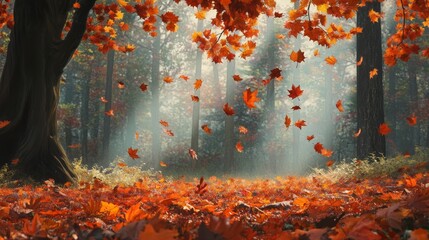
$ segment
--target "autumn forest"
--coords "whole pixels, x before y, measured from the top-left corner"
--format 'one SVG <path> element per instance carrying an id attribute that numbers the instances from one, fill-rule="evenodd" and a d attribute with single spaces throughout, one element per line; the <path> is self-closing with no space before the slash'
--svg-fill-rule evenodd
<path id="1" fill-rule="evenodd" d="M 368 239 L 429 239 L 429 83 L 427 75 L 429 68 L 429 2 L 424 0 L 88 0 L 0 0 L 0 213 L 0 239 Z"/>

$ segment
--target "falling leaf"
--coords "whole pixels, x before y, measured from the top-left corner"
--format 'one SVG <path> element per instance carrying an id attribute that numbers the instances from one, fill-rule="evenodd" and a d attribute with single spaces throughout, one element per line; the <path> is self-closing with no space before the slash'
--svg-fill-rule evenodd
<path id="1" fill-rule="evenodd" d="M 141 91 L 143 92 L 147 91 L 148 87 L 149 86 L 144 83 L 143 82 L 140 86 Z"/>
<path id="2" fill-rule="evenodd" d="M 139 139 L 139 132 L 136 131 L 135 134 L 135 140 L 138 141 Z"/>
<path id="3" fill-rule="evenodd" d="M 124 0 L 117 0 L 118 4 L 123 7 L 125 7 L 129 4 Z"/>
<path id="4" fill-rule="evenodd" d="M 189 79 L 189 77 L 185 75 L 180 75 L 179 79 L 180 78 L 184 80 L 184 81 L 188 81 Z"/>
<path id="5" fill-rule="evenodd" d="M 302 95 L 303 91 L 303 90 L 300 89 L 300 85 L 299 84 L 296 88 L 295 85 L 292 85 L 292 89 L 288 90 L 289 94 L 288 96 L 292 99 L 294 99 Z"/>
<path id="6" fill-rule="evenodd" d="M 200 100 L 198 96 L 192 95 L 191 94 L 191 98 L 193 102 L 199 102 Z"/>
<path id="7" fill-rule="evenodd" d="M 323 148 L 321 151 L 321 155 L 325 156 L 326 157 L 331 157 L 333 153 L 333 151 Z"/>
<path id="8" fill-rule="evenodd" d="M 293 106 L 291 109 L 295 111 L 298 110 L 302 109 L 299 107 L 301 106 Z"/>
<path id="9" fill-rule="evenodd" d="M 18 159 L 13 159 L 11 162 L 12 165 L 18 165 L 18 164 L 20 160 Z"/>
<path id="10" fill-rule="evenodd" d="M 134 149 L 130 147 L 129 149 L 128 147 L 128 153 L 130 157 L 134 160 L 140 158 L 137 153 L 138 151 L 138 149 Z"/>
<path id="11" fill-rule="evenodd" d="M 198 160 L 198 157 L 196 151 L 191 148 L 188 150 L 188 152 L 192 159 Z"/>
<path id="12" fill-rule="evenodd" d="M 299 128 L 300 129 L 302 129 L 303 126 L 307 126 L 305 122 L 305 120 L 299 120 L 295 122 L 295 126 Z"/>
<path id="13" fill-rule="evenodd" d="M 339 112 L 343 112 L 344 110 L 342 103 L 341 99 L 340 101 L 339 99 L 336 104 L 336 106 L 339 111 Z"/>
<path id="14" fill-rule="evenodd" d="M 378 71 L 377 68 L 374 68 L 374 69 L 370 71 L 369 76 L 371 80 L 374 76 L 378 75 Z"/>
<path id="15" fill-rule="evenodd" d="M 326 162 L 326 166 L 329 167 L 331 167 L 334 163 L 334 161 L 332 160 L 330 160 Z"/>
<path id="16" fill-rule="evenodd" d="M 240 141 L 236 143 L 236 150 L 241 153 L 243 152 L 244 148 Z"/>
<path id="17" fill-rule="evenodd" d="M 164 127 L 169 127 L 169 123 L 167 121 L 161 120 L 160 119 L 160 124 Z"/>
<path id="18" fill-rule="evenodd" d="M 287 114 L 285 117 L 285 122 L 284 123 L 287 129 L 288 128 L 289 128 L 291 124 L 291 119 Z"/>
<path id="19" fill-rule="evenodd" d="M 167 76 L 163 78 L 163 80 L 165 83 L 169 83 L 168 84 L 173 82 L 173 78 L 171 76 Z"/>
<path id="20" fill-rule="evenodd" d="M 285 37 L 285 35 L 281 34 L 276 34 L 276 38 L 279 39 L 284 39 Z"/>
<path id="21" fill-rule="evenodd" d="M 81 147 L 81 145 L 79 144 L 71 144 L 73 145 L 69 145 L 68 148 L 73 149 L 77 149 Z"/>
<path id="22" fill-rule="evenodd" d="M 411 155 L 409 152 L 406 152 L 403 154 L 404 158 L 408 158 L 412 156 Z"/>
<path id="23" fill-rule="evenodd" d="M 360 59 L 356 64 L 358 66 L 360 66 L 363 62 L 363 56 L 361 56 Z"/>
<path id="24" fill-rule="evenodd" d="M 334 56 L 330 56 L 326 58 L 325 59 L 326 63 L 328 63 L 330 65 L 335 65 L 337 61 L 337 60 Z"/>
<path id="25" fill-rule="evenodd" d="M 125 83 L 121 81 L 118 81 L 118 88 L 120 89 L 124 89 L 125 87 Z"/>
<path id="26" fill-rule="evenodd" d="M 0 121 L 0 129 L 4 128 L 10 124 L 10 121 L 5 121 L 7 120 L 3 121 Z"/>
<path id="27" fill-rule="evenodd" d="M 121 168 L 126 167 L 127 167 L 127 164 L 123 162 L 119 162 L 118 161 L 117 166 Z"/>
<path id="28" fill-rule="evenodd" d="M 324 149 L 322 144 L 319 142 L 317 142 L 314 146 L 315 151 L 320 154 L 321 154 L 323 149 Z"/>
<path id="29" fill-rule="evenodd" d="M 317 49 L 316 48 L 313 52 L 314 57 L 315 56 L 319 56 L 319 50 Z"/>
<path id="30" fill-rule="evenodd" d="M 165 162 L 161 161 L 160 162 L 160 166 L 163 167 L 167 167 L 167 164 Z"/>
<path id="31" fill-rule="evenodd" d="M 307 140 L 310 141 L 314 139 L 314 135 L 310 135 L 312 136 L 307 136 Z"/>
<path id="32" fill-rule="evenodd" d="M 297 51 L 299 52 L 292 51 L 292 53 L 290 55 L 290 59 L 294 62 L 300 63 L 304 61 L 305 59 L 304 52 L 303 52 L 300 50 Z"/>
<path id="33" fill-rule="evenodd" d="M 243 98 L 244 102 L 248 108 L 256 108 L 255 103 L 260 101 L 260 98 L 257 97 L 258 91 L 259 90 L 255 90 L 252 92 L 249 87 L 248 90 L 247 88 L 243 93 Z"/>
<path id="34" fill-rule="evenodd" d="M 78 9 L 81 7 L 81 6 L 79 2 L 76 2 L 73 4 L 73 8 Z"/>
<path id="35" fill-rule="evenodd" d="M 238 82 L 243 80 L 242 79 L 239 75 L 238 75 L 233 75 L 233 80 Z"/>
<path id="36" fill-rule="evenodd" d="M 163 130 L 165 134 L 171 137 L 174 137 L 174 133 L 171 131 L 173 130 L 165 129 Z"/>
<path id="37" fill-rule="evenodd" d="M 100 97 L 100 101 L 103 103 L 108 103 L 108 101 L 104 98 L 106 97 Z"/>
<path id="38" fill-rule="evenodd" d="M 105 111 L 105 115 L 109 117 L 113 117 L 114 116 L 114 112 L 112 108 L 111 110 L 110 110 L 106 112 Z"/>
<path id="39" fill-rule="evenodd" d="M 248 129 L 247 128 L 243 126 L 239 126 L 239 128 L 238 129 L 240 134 L 247 134 L 248 133 Z"/>
<path id="40" fill-rule="evenodd" d="M 197 90 L 201 88 L 202 84 L 202 80 L 201 79 L 197 79 L 194 84 L 194 89 Z"/>
<path id="41" fill-rule="evenodd" d="M 413 114 L 406 118 L 407 122 L 410 126 L 413 126 L 417 124 L 417 118 L 414 113 Z"/>
<path id="42" fill-rule="evenodd" d="M 206 14 L 207 12 L 203 10 L 198 11 L 196 14 L 195 12 L 195 17 L 199 20 L 204 20 L 206 18 Z"/>
<path id="43" fill-rule="evenodd" d="M 388 125 L 387 123 L 382 123 L 379 127 L 378 131 L 380 134 L 380 135 L 384 136 L 390 133 L 391 131 L 391 130 Z"/>
<path id="44" fill-rule="evenodd" d="M 212 132 L 212 130 L 207 126 L 209 125 L 205 124 L 201 126 L 201 127 L 205 133 L 210 135 Z"/>
<path id="45" fill-rule="evenodd" d="M 232 107 L 231 108 L 227 102 L 223 107 L 223 109 L 226 115 L 230 116 L 235 114 L 234 109 Z"/>
<path id="46" fill-rule="evenodd" d="M 358 135 L 360 135 L 362 131 L 360 127 L 356 133 L 354 133 L 354 137 L 356 138 L 360 136 Z"/>
<path id="47" fill-rule="evenodd" d="M 379 12 L 375 11 L 373 10 L 375 9 L 371 9 L 368 14 L 369 17 L 372 23 L 374 23 L 378 22 L 380 17 L 382 17 L 382 16 Z"/>
<path id="48" fill-rule="evenodd" d="M 281 77 L 281 72 L 283 71 L 278 68 L 274 68 L 273 70 L 272 68 L 270 75 L 270 79 L 273 79 Z"/>

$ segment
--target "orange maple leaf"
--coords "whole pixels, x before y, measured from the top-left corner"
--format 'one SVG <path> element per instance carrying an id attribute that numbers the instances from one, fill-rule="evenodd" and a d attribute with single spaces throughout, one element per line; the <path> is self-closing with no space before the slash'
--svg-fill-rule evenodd
<path id="1" fill-rule="evenodd" d="M 240 141 L 236 143 L 236 150 L 241 153 L 242 152 L 244 151 L 244 148 L 241 142 Z"/>
<path id="2" fill-rule="evenodd" d="M 164 127 L 169 127 L 169 123 L 167 121 L 161 120 L 160 119 L 160 124 Z"/>
<path id="3" fill-rule="evenodd" d="M 73 8 L 78 9 L 81 7 L 80 3 L 76 2 L 73 4 Z"/>
<path id="4" fill-rule="evenodd" d="M 114 112 L 112 108 L 111 110 L 110 110 L 106 112 L 105 111 L 105 115 L 109 117 L 113 117 L 114 116 Z"/>
<path id="5" fill-rule="evenodd" d="M 192 159 L 198 160 L 198 157 L 196 151 L 191 148 L 188 150 L 188 152 Z"/>
<path id="6" fill-rule="evenodd" d="M 305 122 L 305 120 L 297 120 L 299 121 L 295 122 L 295 126 L 299 128 L 300 129 L 302 129 L 303 126 L 307 126 Z"/>
<path id="7" fill-rule="evenodd" d="M 104 98 L 106 97 L 100 97 L 100 101 L 103 103 L 107 103 L 108 101 Z"/>
<path id="8" fill-rule="evenodd" d="M 378 71 L 377 68 L 375 68 L 369 72 L 369 76 L 371 80 L 374 76 L 378 75 Z"/>
<path id="9" fill-rule="evenodd" d="M 247 106 L 247 107 L 251 109 L 252 108 L 256 108 L 255 103 L 261 100 L 257 97 L 258 91 L 259 90 L 255 90 L 252 92 L 249 87 L 248 89 L 243 92 L 243 98 L 244 102 Z"/>
<path id="10" fill-rule="evenodd" d="M 207 126 L 209 125 L 205 124 L 201 126 L 201 127 L 205 133 L 209 134 L 209 136 L 212 132 L 212 130 Z"/>
<path id="11" fill-rule="evenodd" d="M 141 91 L 143 92 L 147 90 L 148 89 L 148 85 L 147 85 L 144 83 L 143 82 L 140 86 Z"/>
<path id="12" fill-rule="evenodd" d="M 242 81 L 242 78 L 238 75 L 233 75 L 233 76 L 234 81 L 238 81 L 236 82 L 241 81 Z"/>
<path id="13" fill-rule="evenodd" d="M 124 82 L 120 81 L 118 81 L 118 88 L 120 89 L 124 89 L 125 87 L 125 86 Z"/>
<path id="14" fill-rule="evenodd" d="M 0 121 L 0 129 L 4 128 L 10 124 L 10 121 L 4 120 L 6 121 Z"/>
<path id="15" fill-rule="evenodd" d="M 163 78 L 163 81 L 166 83 L 172 83 L 173 82 L 173 78 L 171 76 L 167 76 Z"/>
<path id="16" fill-rule="evenodd" d="M 314 57 L 315 56 L 318 56 L 320 54 L 318 49 L 315 49 L 313 52 Z"/>
<path id="17" fill-rule="evenodd" d="M 284 121 L 286 128 L 289 128 L 291 124 L 291 119 L 287 114 L 285 117 L 285 123 Z"/>
<path id="18" fill-rule="evenodd" d="M 358 66 L 360 66 L 363 62 L 363 56 L 361 56 L 360 59 L 356 64 Z"/>
<path id="19" fill-rule="evenodd" d="M 331 157 L 333 153 L 333 151 L 323 148 L 321 151 L 321 155 L 325 156 L 326 157 Z"/>
<path id="20" fill-rule="evenodd" d="M 376 11 L 373 10 L 375 9 L 371 9 L 368 14 L 369 17 L 372 23 L 378 22 L 380 20 L 378 19 L 382 17 L 382 14 Z"/>
<path id="21" fill-rule="evenodd" d="M 160 162 L 160 166 L 163 167 L 167 167 L 167 164 L 165 162 L 161 161 Z"/>
<path id="22" fill-rule="evenodd" d="M 296 51 L 298 52 L 292 51 L 292 53 L 290 55 L 290 59 L 294 62 L 300 63 L 304 61 L 305 59 L 304 52 L 303 52 L 300 50 Z"/>
<path id="23" fill-rule="evenodd" d="M 128 153 L 130 157 L 134 160 L 140 158 L 137 153 L 138 151 L 138 149 L 134 149 L 130 147 L 129 149 L 128 147 Z"/>
<path id="24" fill-rule="evenodd" d="M 407 122 L 410 126 L 413 126 L 417 124 L 417 118 L 414 113 L 413 114 L 406 118 Z"/>
<path id="25" fill-rule="evenodd" d="M 180 75 L 179 79 L 180 78 L 183 79 L 185 81 L 189 80 L 189 77 L 185 75 Z"/>
<path id="26" fill-rule="evenodd" d="M 198 20 L 202 20 L 206 18 L 206 15 L 207 11 L 203 10 L 199 10 L 201 11 L 197 11 L 195 14 L 195 16 Z"/>
<path id="27" fill-rule="evenodd" d="M 343 112 L 344 110 L 342 103 L 341 99 L 340 101 L 339 99 L 336 104 L 336 106 L 339 111 L 339 112 Z"/>
<path id="28" fill-rule="evenodd" d="M 191 94 L 191 98 L 193 102 L 199 102 L 200 100 L 198 96 L 192 95 Z"/>
<path id="29" fill-rule="evenodd" d="M 197 90 L 201 88 L 202 84 L 202 80 L 201 79 L 197 79 L 194 84 L 194 89 Z"/>
<path id="30" fill-rule="evenodd" d="M 381 124 L 380 125 L 378 131 L 380 134 L 384 136 L 385 135 L 389 134 L 391 131 L 391 130 L 388 125 L 387 123 L 383 123 Z"/>
<path id="31" fill-rule="evenodd" d="M 239 133 L 243 134 L 247 134 L 248 133 L 248 129 L 247 128 L 243 126 L 239 126 L 238 131 L 239 129 Z"/>
<path id="32" fill-rule="evenodd" d="M 328 63 L 330 65 L 335 65 L 337 61 L 337 60 L 334 56 L 330 56 L 326 58 L 325 59 L 326 63 Z"/>
<path id="33" fill-rule="evenodd" d="M 223 109 L 226 115 L 230 116 L 235 114 L 235 112 L 233 108 L 228 105 L 230 104 L 226 103 L 223 107 Z"/>
<path id="34" fill-rule="evenodd" d="M 362 131 L 360 127 L 356 133 L 354 133 L 354 137 L 356 138 L 360 136 L 358 135 L 360 135 Z"/>
<path id="35" fill-rule="evenodd" d="M 288 96 L 292 99 L 294 99 L 302 95 L 303 91 L 303 90 L 300 89 L 300 85 L 297 86 L 297 87 L 294 85 L 292 85 L 292 89 L 288 90 L 289 94 Z"/>

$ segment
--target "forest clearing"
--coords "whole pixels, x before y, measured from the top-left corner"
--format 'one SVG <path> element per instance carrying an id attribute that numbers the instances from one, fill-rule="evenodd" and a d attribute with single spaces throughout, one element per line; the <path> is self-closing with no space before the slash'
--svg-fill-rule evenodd
<path id="1" fill-rule="evenodd" d="M 429 80 L 429 46 L 427 31 L 429 24 L 429 1 L 420 0 L 130 0 L 0 0 L 0 63 L 2 73 L 0 81 L 0 239 L 265 239 L 429 239 Z"/>

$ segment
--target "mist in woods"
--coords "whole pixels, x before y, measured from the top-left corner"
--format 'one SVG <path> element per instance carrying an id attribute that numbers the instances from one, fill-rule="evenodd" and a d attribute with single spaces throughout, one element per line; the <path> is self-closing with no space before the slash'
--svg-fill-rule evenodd
<path id="1" fill-rule="evenodd" d="M 62 142 L 70 159 L 81 159 L 82 163 L 91 166 L 115 166 L 123 163 L 148 169 L 160 170 L 167 174 L 177 175 L 226 174 L 250 177 L 305 174 L 316 167 L 324 168 L 328 162 L 351 161 L 356 158 L 357 109 L 356 94 L 356 37 L 338 43 L 330 48 L 322 47 L 302 36 L 289 37 L 282 18 L 262 16 L 258 19 L 259 36 L 255 39 L 257 47 L 251 56 L 215 64 L 192 40 L 205 29 L 211 29 L 211 12 L 207 12 L 206 18 L 195 18 L 195 9 L 176 4 L 162 3 L 159 7 L 161 11 L 172 11 L 179 16 L 178 31 L 172 32 L 156 25 L 158 35 L 153 37 L 139 29 L 140 19 L 133 15 L 125 15 L 123 21 L 129 25 L 130 31 L 117 33 L 116 40 L 134 45 L 136 50 L 126 53 L 109 51 L 102 53 L 92 44 L 87 41 L 82 43 L 73 59 L 64 71 L 58 115 Z M 383 71 L 385 118 L 393 131 L 386 137 L 388 157 L 414 152 L 429 145 L 429 131 L 427 123 L 427 105 L 429 89 L 425 74 L 429 65 L 419 57 L 413 56 L 408 62 L 399 62 L 393 67 L 384 67 Z M 384 3 L 385 17 L 381 19 L 383 44 L 395 28 L 390 3 Z M 243 101 L 243 93 L 248 89 L 257 92 L 256 108 L 249 108 Z M 419 124 L 410 131 L 407 122 L 403 120 L 413 113 L 418 114 Z M 321 156 L 314 149 L 316 143 L 322 143 L 325 148 L 334 152 L 331 157 Z M 298 86 L 305 92 L 293 100 L 289 96 L 292 85 Z M 305 54 L 305 60 L 300 63 L 290 60 L 291 53 L 301 51 Z M 356 19 L 336 23 L 347 29 L 355 27 Z M 223 109 L 226 103 L 234 109 L 235 115 L 226 115 Z M 279 9 L 286 12 L 298 7 L 291 5 L 279 5 Z M 281 70 L 281 76 L 269 79 L 274 69 Z M 300 129 L 293 124 L 304 119 L 305 125 Z M 212 32 L 221 38 L 222 32 L 214 28 Z M 337 61 L 331 64 L 325 59 L 333 56 Z M 290 127 L 285 126 L 286 115 L 292 122 Z M 336 105 L 339 100 L 344 109 L 341 113 Z M 196 153 L 197 159 L 190 154 L 190 148 Z M 7 38 L 1 38 L 3 44 L 7 43 Z M 0 62 L 4 61 L 5 55 L 1 55 Z"/>

